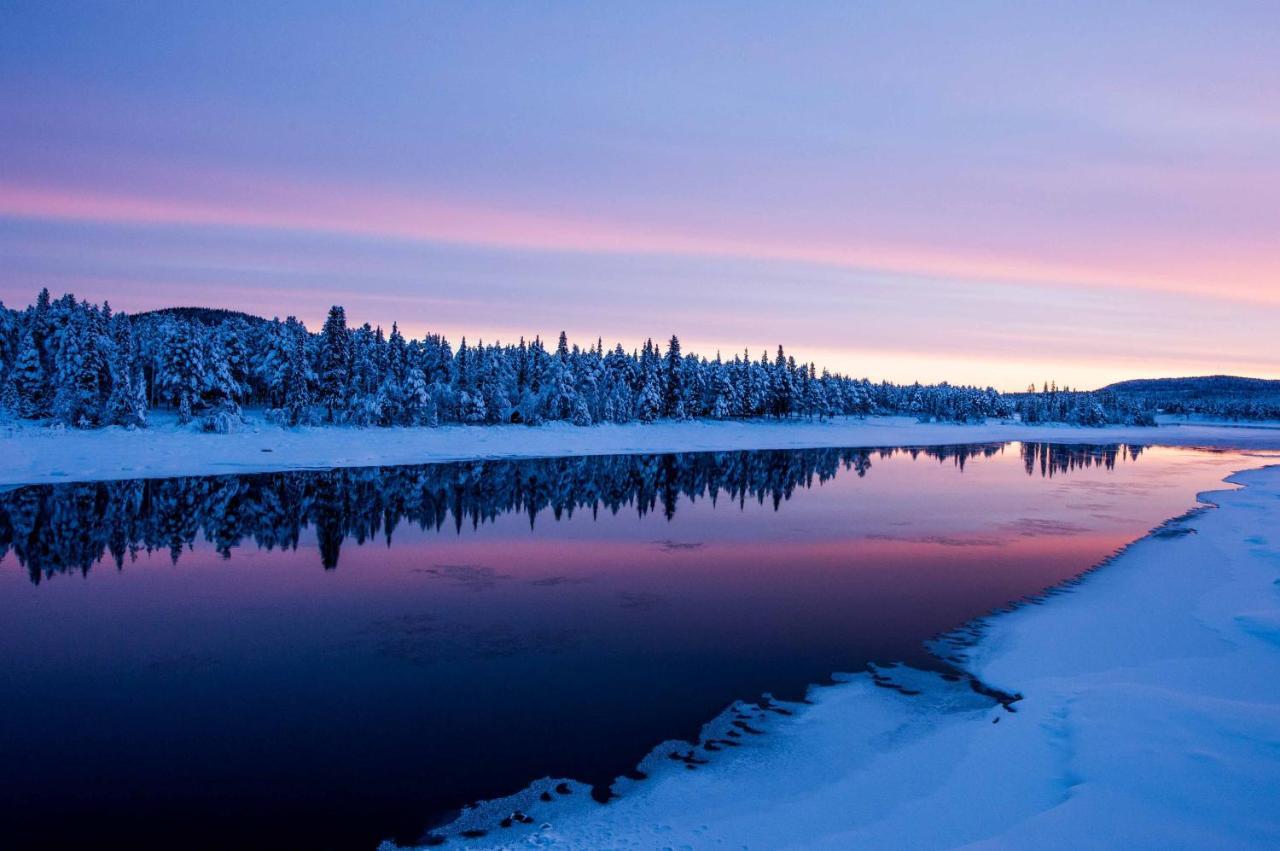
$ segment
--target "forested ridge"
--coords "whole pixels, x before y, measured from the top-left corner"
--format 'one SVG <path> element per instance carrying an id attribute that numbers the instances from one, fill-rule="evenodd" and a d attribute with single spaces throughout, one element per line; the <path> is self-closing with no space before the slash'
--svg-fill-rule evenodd
<path id="1" fill-rule="evenodd" d="M 1272 380 L 1220 375 L 1196 377 L 1129 380 L 1110 385 L 1103 390 L 1156 406 L 1161 412 L 1177 415 L 1196 415 L 1218 419 L 1241 420 L 1280 420 L 1280 380 Z"/>
<path id="2" fill-rule="evenodd" d="M 285 425 L 424 426 L 564 421 L 579 425 L 701 418 L 819 418 L 904 413 L 928 420 L 975 422 L 990 417 L 1096 425 L 1154 423 L 1151 404 L 1112 393 L 1045 389 L 1043 393 L 1004 395 L 989 387 L 879 383 L 832 372 L 795 358 L 779 346 L 774 353 L 703 356 L 684 352 L 677 336 L 627 352 L 619 343 L 607 350 L 600 339 L 583 349 L 561 333 L 554 348 L 536 338 L 513 343 L 450 341 L 438 333 L 407 340 L 394 324 L 388 333 L 367 324 L 350 328 L 342 306 L 333 306 L 318 333 L 292 317 L 268 321 L 233 311 L 178 307 L 131 316 L 68 295 L 53 300 L 46 288 L 25 310 L 0 307 L 0 417 L 50 421 L 70 428 L 145 427 L 149 410 L 173 409 L 181 423 L 218 432 L 235 430 L 247 405 L 265 410 L 268 417 Z"/>

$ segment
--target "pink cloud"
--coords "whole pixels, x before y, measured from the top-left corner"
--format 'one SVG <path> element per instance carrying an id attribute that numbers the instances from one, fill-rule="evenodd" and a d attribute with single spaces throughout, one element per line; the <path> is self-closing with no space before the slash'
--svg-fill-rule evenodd
<path id="1" fill-rule="evenodd" d="M 1062 241 L 1068 247 L 1051 250 L 979 246 L 947 249 L 906 240 L 881 238 L 843 239 L 829 231 L 802 238 L 754 233 L 761 228 L 726 225 L 685 229 L 567 214 L 481 206 L 453 200 L 414 196 L 337 184 L 294 183 L 237 176 L 198 175 L 200 197 L 178 197 L 162 191 L 127 193 L 0 182 L 0 216 L 147 225 L 175 225 L 291 230 L 505 248 L 572 252 L 661 254 L 779 260 L 990 282 L 1072 285 L 1200 294 L 1270 304 L 1280 303 L 1280 257 L 1247 245 L 1217 251 L 1203 245 L 1170 248 L 1136 241 L 1127 247 L 1124 234 L 1100 235 L 1089 250 L 1071 251 L 1070 246 L 1083 240 L 1079 232 Z"/>

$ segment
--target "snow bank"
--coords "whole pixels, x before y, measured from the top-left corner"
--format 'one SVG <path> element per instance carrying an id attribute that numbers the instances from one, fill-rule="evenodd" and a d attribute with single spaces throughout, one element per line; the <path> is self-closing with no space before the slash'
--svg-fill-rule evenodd
<path id="1" fill-rule="evenodd" d="M 590 802 L 580 787 L 547 782 L 515 798 L 483 805 L 446 830 L 452 845 L 463 830 L 487 832 L 471 841 L 476 847 L 639 848 L 949 848 L 1280 847 L 1280 487 L 1280 466 L 1233 475 L 1244 488 L 1209 495 L 1222 508 L 1189 515 L 1135 544 L 1070 591 L 986 620 L 950 653 L 984 684 L 1023 696 L 1008 712 L 964 683 L 901 668 L 851 676 L 843 684 L 812 690 L 810 706 L 735 706 L 707 726 L 700 746 L 672 742 L 656 750 L 643 767 L 650 779 L 619 783 L 620 798 L 603 807 Z M 500 819 L 518 809 L 521 816 L 502 828 Z"/>
<path id="2" fill-rule="evenodd" d="M 152 428 L 134 431 L 114 427 L 95 431 L 59 430 L 26 425 L 0 426 L 0 485 L 336 467 L 424 463 L 475 459 L 698 451 L 911 445 L 918 446 L 1017 440 L 1081 443 L 1127 442 L 1248 448 L 1280 445 L 1280 428 L 1244 428 L 1191 424 L 1153 428 L 1041 426 L 991 422 L 984 425 L 922 424 L 906 417 L 844 418 L 826 422 L 705 421 L 577 427 L 559 423 L 533 428 L 522 426 L 453 426 L 437 428 L 286 428 L 256 420 L 237 434 L 206 434 L 178 427 L 173 419 L 154 413 Z"/>

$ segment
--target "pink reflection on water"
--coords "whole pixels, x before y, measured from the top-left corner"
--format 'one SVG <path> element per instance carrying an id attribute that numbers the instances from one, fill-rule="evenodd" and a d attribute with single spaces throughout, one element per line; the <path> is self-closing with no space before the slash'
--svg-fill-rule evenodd
<path id="1" fill-rule="evenodd" d="M 801 695 L 806 685 L 878 660 L 934 665 L 922 642 L 976 616 L 1080 573 L 1157 524 L 1194 506 L 1194 496 L 1251 461 L 1234 454 L 1148 448 L 1137 458 L 1046 475 L 1013 444 L 990 457 L 970 457 L 962 470 L 953 460 L 874 455 L 864 477 L 851 468 L 782 500 L 678 499 L 673 515 L 577 511 L 560 519 L 507 514 L 479 525 L 426 530 L 401 523 L 390 540 L 343 541 L 336 570 L 324 570 L 314 529 L 305 529 L 297 550 L 264 551 L 245 541 L 224 559 L 201 541 L 172 564 L 167 550 L 141 554 L 118 571 L 104 561 L 84 575 L 62 572 L 35 586 L 9 556 L 0 568 L 0 644 L 4 649 L 0 710 L 7 718 L 39 717 L 59 738 L 0 732 L 0 749 L 33 768 L 3 794 L 35 820 L 43 805 L 28 790 L 103 781 L 158 818 L 213 819 L 199 802 L 239 801 L 229 824 L 255 822 L 261 836 L 297 836 L 299 822 L 319 837 L 420 831 L 427 817 L 466 800 L 504 794 L 545 773 L 607 783 L 664 738 L 695 735 L 699 726 L 736 697 Z M 299 803 L 293 819 L 277 814 L 283 788 Z M 199 769 L 177 778 L 169 770 L 175 761 Z M 58 802 L 83 814 L 97 804 Z"/>

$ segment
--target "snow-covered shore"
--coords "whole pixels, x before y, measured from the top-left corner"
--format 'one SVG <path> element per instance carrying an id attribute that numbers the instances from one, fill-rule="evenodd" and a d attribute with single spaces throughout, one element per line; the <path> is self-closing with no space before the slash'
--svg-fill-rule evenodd
<path id="1" fill-rule="evenodd" d="M 1017 440 L 1086 443 L 1116 442 L 1249 448 L 1280 446 L 1280 428 L 1255 428 L 1225 425 L 1179 424 L 1155 428 L 1127 427 L 1090 428 L 993 422 L 982 425 L 922 424 L 909 417 L 844 418 L 826 422 L 786 421 L 661 422 L 653 424 L 604 425 L 582 428 L 557 423 L 534 428 L 522 426 L 455 426 L 436 428 L 285 428 L 256 420 L 238 434 L 203 434 L 180 428 L 164 414 L 156 414 L 149 429 L 132 431 L 113 427 L 94 431 L 59 430 L 26 425 L 0 426 L 0 485 L 419 463 L 481 459 L 697 451 L 910 445 L 920 446 Z"/>
<path id="2" fill-rule="evenodd" d="M 885 670 L 881 682 L 923 692 L 912 696 L 876 685 L 866 673 L 811 693 L 812 705 L 781 707 L 793 716 L 740 705 L 709 724 L 702 739 L 736 744 L 705 749 L 674 742 L 657 749 L 642 767 L 649 780 L 620 782 L 621 797 L 602 808 L 572 785 L 541 800 L 555 780 L 469 814 L 447 830 L 489 829 L 475 847 L 684 848 L 1276 848 L 1280 837 L 1280 539 L 1280 466 L 1238 473 L 1229 480 L 1245 487 L 1206 495 L 1218 508 L 1194 513 L 1137 542 L 1071 590 L 986 620 L 957 652 L 960 665 L 987 685 L 1022 696 L 1011 712 L 980 698 L 965 684 L 902 669 Z M 494 829 L 496 819 L 515 809 L 530 821 Z M 709 761 L 693 770 L 670 756 L 686 754 Z"/>

